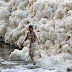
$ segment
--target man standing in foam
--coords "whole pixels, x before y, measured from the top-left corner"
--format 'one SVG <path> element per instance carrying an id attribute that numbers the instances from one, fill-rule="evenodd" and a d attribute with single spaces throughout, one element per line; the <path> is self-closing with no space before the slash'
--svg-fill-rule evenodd
<path id="1" fill-rule="evenodd" d="M 30 40 L 29 53 L 31 60 L 33 61 L 34 52 L 34 48 L 33 45 L 38 38 L 37 37 L 34 31 L 33 32 L 33 28 L 34 28 L 32 24 L 30 24 L 29 27 L 29 32 L 28 32 L 26 37 L 24 41 L 23 40 L 23 44 L 25 40 L 26 41 L 28 38 Z"/>

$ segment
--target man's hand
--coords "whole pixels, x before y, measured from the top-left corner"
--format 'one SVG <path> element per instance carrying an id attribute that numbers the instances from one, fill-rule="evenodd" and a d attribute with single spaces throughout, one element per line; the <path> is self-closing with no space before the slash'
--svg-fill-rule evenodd
<path id="1" fill-rule="evenodd" d="M 23 45 L 24 41 L 22 41 L 20 48 L 21 50 L 24 46 Z"/>

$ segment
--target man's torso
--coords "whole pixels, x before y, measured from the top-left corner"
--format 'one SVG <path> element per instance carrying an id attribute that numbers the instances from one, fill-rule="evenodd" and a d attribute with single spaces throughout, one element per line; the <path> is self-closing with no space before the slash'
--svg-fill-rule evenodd
<path id="1" fill-rule="evenodd" d="M 28 32 L 28 38 L 30 41 L 30 43 L 33 43 L 36 39 L 35 32 Z"/>

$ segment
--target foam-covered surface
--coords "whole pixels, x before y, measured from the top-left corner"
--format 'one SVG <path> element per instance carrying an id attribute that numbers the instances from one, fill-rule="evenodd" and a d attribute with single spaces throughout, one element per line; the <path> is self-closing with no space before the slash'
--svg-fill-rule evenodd
<path id="1" fill-rule="evenodd" d="M 34 61 L 37 62 L 37 66 L 38 65 L 45 68 L 53 68 L 57 70 L 57 69 L 61 70 L 61 72 L 67 71 L 68 68 L 72 69 L 72 37 L 72 1 L 70 0 L 0 0 L 0 36 L 4 37 L 5 44 L 6 43 L 7 43 L 11 45 L 15 45 L 21 48 L 22 46 L 21 47 L 24 38 L 28 31 L 28 26 L 29 24 L 33 24 L 34 26 L 34 30 L 36 33 L 39 40 L 39 42 L 34 44 L 36 44 L 34 55 Z M 25 46 L 22 50 L 15 49 L 14 52 L 11 53 L 10 58 L 12 59 L 19 60 L 30 61 L 28 46 L 29 46 L 29 42 L 28 40 L 22 45 Z"/>

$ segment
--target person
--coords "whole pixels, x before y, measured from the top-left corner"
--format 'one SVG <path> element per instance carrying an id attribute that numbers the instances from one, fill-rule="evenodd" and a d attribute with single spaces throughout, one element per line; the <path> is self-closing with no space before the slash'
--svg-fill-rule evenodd
<path id="1" fill-rule="evenodd" d="M 29 27 L 29 32 L 28 32 L 26 37 L 24 41 L 23 40 L 23 44 L 28 38 L 30 41 L 29 50 L 29 54 L 32 61 L 33 61 L 34 51 L 33 53 L 34 48 L 32 46 L 34 42 L 38 39 L 34 31 L 33 32 L 33 28 L 34 28 L 32 24 L 30 24 Z"/>

